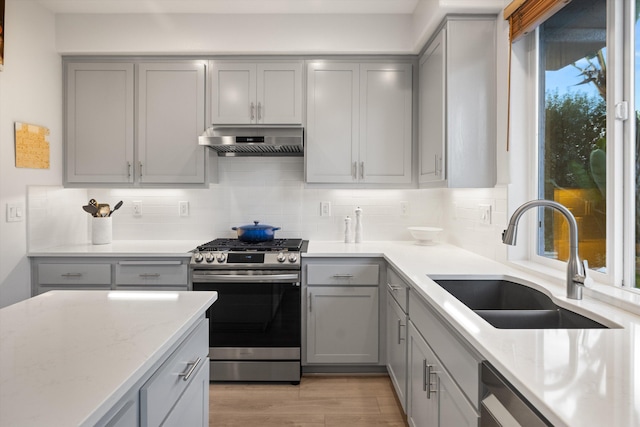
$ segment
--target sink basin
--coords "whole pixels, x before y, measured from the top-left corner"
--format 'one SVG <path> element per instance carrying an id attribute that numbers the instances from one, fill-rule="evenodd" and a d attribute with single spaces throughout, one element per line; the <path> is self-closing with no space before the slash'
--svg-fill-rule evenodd
<path id="1" fill-rule="evenodd" d="M 434 279 L 435 282 L 493 326 L 502 329 L 577 329 L 608 328 L 605 325 L 579 314 L 566 309 L 557 305 L 544 293 L 530 287 L 507 280 L 499 279 L 494 280 L 488 279 Z"/>

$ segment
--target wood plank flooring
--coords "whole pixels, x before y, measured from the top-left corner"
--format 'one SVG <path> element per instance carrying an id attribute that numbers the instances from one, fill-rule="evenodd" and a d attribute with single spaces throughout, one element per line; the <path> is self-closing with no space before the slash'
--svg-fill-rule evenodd
<path id="1" fill-rule="evenodd" d="M 246 427 L 253 426 L 268 427 L 285 426 L 308 427 L 371 427 L 375 426 L 402 427 L 407 426 L 402 409 L 396 397 L 389 377 L 382 376 L 304 376 L 298 386 L 287 384 L 254 384 L 214 383 L 210 385 L 210 427 Z"/>

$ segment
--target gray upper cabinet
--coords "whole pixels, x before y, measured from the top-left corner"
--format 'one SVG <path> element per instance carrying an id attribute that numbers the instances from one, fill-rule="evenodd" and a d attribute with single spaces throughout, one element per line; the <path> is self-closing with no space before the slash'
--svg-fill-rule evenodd
<path id="1" fill-rule="evenodd" d="M 138 149 L 137 178 L 141 184 L 150 183 L 181 183 L 190 184 L 205 183 L 205 148 L 198 145 L 197 138 L 205 130 L 205 67 L 202 62 L 192 61 L 173 63 L 143 63 L 138 65 Z"/>
<path id="2" fill-rule="evenodd" d="M 93 62 L 70 62 L 66 64 L 66 86 L 65 111 L 66 153 L 65 184 L 71 186 L 91 184 L 106 184 L 125 187 L 152 186 L 201 185 L 205 183 L 205 150 L 197 142 L 197 137 L 205 130 L 205 64 L 201 61 L 173 61 L 168 63 L 152 62 L 148 63 L 120 62 L 99 63 Z"/>
<path id="3" fill-rule="evenodd" d="M 422 187 L 445 186 L 454 188 L 493 187 L 496 182 L 496 25 L 495 17 L 456 17 L 447 19 L 440 30 L 428 44 L 420 59 L 419 82 L 420 86 L 419 99 L 419 183 Z"/>
<path id="4" fill-rule="evenodd" d="M 217 124 L 302 124 L 303 85 L 302 80 L 303 61 L 284 61 L 252 62 L 216 60 L 211 62 L 211 123 Z"/>
<path id="5" fill-rule="evenodd" d="M 66 183 L 118 183 L 127 184 L 132 182 L 132 169 L 134 161 L 134 63 L 68 63 L 66 69 L 66 121 L 65 125 L 66 139 Z"/>
<path id="6" fill-rule="evenodd" d="M 307 99 L 307 129 L 306 182 L 313 183 L 363 184 L 410 184 L 412 180 L 411 168 L 412 132 L 412 63 L 364 63 L 329 61 L 313 61 L 308 64 Z"/>

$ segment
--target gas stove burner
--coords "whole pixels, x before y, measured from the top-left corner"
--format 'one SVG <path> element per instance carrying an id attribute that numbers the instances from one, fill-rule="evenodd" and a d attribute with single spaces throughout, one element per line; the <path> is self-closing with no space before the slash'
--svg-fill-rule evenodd
<path id="1" fill-rule="evenodd" d="M 276 251 L 280 252 L 287 251 L 300 251 L 303 243 L 303 239 L 276 239 L 268 241 L 252 243 L 247 242 L 243 242 L 237 239 L 228 238 L 218 238 L 197 247 L 197 251 Z"/>

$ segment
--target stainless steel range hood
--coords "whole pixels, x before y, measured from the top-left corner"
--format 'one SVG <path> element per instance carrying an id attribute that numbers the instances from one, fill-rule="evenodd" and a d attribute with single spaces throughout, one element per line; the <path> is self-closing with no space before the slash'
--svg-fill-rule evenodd
<path id="1" fill-rule="evenodd" d="M 304 129 L 300 126 L 211 126 L 199 138 L 199 144 L 206 146 L 218 152 L 218 156 L 303 156 L 303 149 Z"/>

